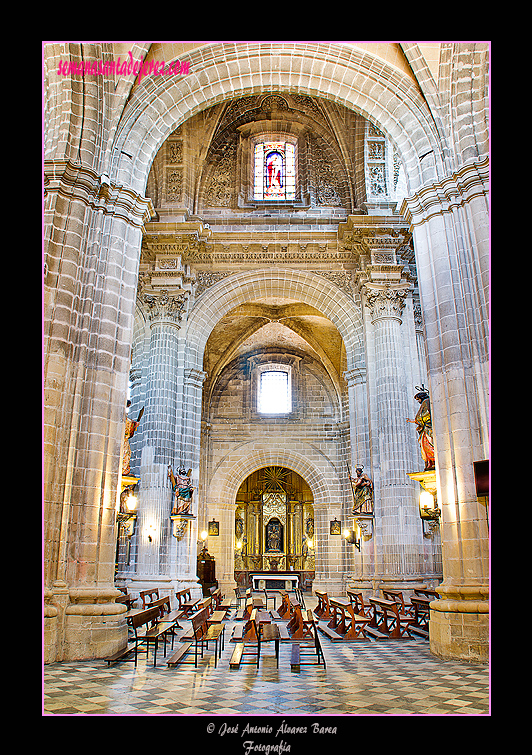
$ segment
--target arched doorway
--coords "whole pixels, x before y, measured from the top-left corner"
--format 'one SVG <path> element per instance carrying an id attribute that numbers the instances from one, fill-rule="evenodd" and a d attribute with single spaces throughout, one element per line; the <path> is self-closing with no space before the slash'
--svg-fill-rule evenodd
<path id="1" fill-rule="evenodd" d="M 248 476 L 240 486 L 236 496 L 235 523 L 235 546 L 234 577 L 238 586 L 251 587 L 253 575 L 261 575 L 265 588 L 280 589 L 287 587 L 286 574 L 298 576 L 297 586 L 307 590 L 311 585 L 315 575 L 314 509 L 312 493 L 308 483 L 297 473 L 283 466 L 267 466 L 259 469 Z"/>

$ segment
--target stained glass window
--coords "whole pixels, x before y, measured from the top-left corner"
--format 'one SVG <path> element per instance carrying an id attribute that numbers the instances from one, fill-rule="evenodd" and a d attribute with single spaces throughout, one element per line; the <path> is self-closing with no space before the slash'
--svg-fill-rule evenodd
<path id="1" fill-rule="evenodd" d="M 262 142 L 255 145 L 254 188 L 254 198 L 260 200 L 295 200 L 295 145 L 285 142 Z"/>

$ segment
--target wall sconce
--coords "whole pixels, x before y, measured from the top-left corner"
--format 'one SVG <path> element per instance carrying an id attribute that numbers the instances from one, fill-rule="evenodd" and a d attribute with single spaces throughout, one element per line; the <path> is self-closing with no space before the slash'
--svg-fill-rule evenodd
<path id="1" fill-rule="evenodd" d="M 121 509 L 117 514 L 117 520 L 125 535 L 130 539 L 134 533 L 136 520 L 137 516 L 136 512 L 137 506 L 137 497 L 132 493 L 134 485 L 131 487 L 127 493 L 127 487 L 122 493 L 120 499 Z"/>
<path id="2" fill-rule="evenodd" d="M 358 550 L 360 552 L 361 537 L 359 532 L 357 540 L 357 534 L 356 529 L 350 529 L 346 528 L 343 532 L 344 538 L 347 544 L 354 545 Z"/>
<path id="3" fill-rule="evenodd" d="M 336 516 L 335 519 L 330 521 L 330 535 L 341 535 L 341 521 L 337 520 Z"/>
<path id="4" fill-rule="evenodd" d="M 420 517 L 422 521 L 423 531 L 424 537 L 430 537 L 437 529 L 441 515 L 441 511 L 438 506 L 435 496 L 426 490 L 424 490 L 420 493 L 419 500 L 419 505 Z"/>

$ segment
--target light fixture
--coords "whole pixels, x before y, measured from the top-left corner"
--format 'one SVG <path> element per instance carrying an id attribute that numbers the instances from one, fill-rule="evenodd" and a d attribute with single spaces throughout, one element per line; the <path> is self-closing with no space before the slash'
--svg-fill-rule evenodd
<path id="1" fill-rule="evenodd" d="M 359 534 L 357 539 L 357 534 L 356 529 L 345 528 L 343 532 L 343 536 L 347 544 L 354 545 L 360 552 L 361 538 Z"/>
<path id="2" fill-rule="evenodd" d="M 436 531 L 441 515 L 441 511 L 438 506 L 435 496 L 427 490 L 423 490 L 420 494 L 419 499 L 419 507 L 420 517 L 422 521 L 423 533 L 424 537 L 429 537 Z"/>
<path id="3" fill-rule="evenodd" d="M 200 538 L 203 543 L 204 543 L 208 536 L 208 534 L 206 530 L 202 530 L 202 531 L 200 534 Z"/>
<path id="4" fill-rule="evenodd" d="M 130 539 L 134 533 L 136 520 L 137 516 L 136 512 L 137 506 L 137 498 L 133 492 L 134 485 L 129 486 L 124 486 L 120 498 L 120 509 L 117 513 L 117 520 L 123 533 Z"/>

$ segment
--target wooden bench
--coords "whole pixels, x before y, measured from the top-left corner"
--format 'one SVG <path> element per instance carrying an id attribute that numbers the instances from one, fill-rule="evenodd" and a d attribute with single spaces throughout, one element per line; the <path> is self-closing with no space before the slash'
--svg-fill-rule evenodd
<path id="1" fill-rule="evenodd" d="M 192 599 L 191 594 L 191 588 L 186 588 L 176 592 L 176 597 L 179 603 L 178 608 L 180 612 L 179 618 L 186 618 L 195 612 L 195 607 L 201 598 Z"/>
<path id="2" fill-rule="evenodd" d="M 347 588 L 347 595 L 356 614 L 361 616 L 372 617 L 372 606 L 365 602 L 364 597 L 362 592 L 356 592 Z"/>
<path id="3" fill-rule="evenodd" d="M 321 620 L 330 620 L 332 615 L 330 611 L 328 593 L 322 592 L 316 590 L 315 594 L 318 600 L 318 604 L 314 610 L 314 614 Z"/>
<path id="4" fill-rule="evenodd" d="M 139 596 L 142 601 L 142 609 L 149 607 L 148 604 L 158 599 L 159 597 L 159 592 L 158 588 L 154 588 L 149 590 L 141 591 Z"/>
<path id="5" fill-rule="evenodd" d="M 322 665 L 326 667 L 325 659 L 319 638 L 317 630 L 316 622 L 310 609 L 306 609 L 306 619 L 300 606 L 296 604 L 291 620 L 284 626 L 280 626 L 281 642 L 292 642 L 290 665 L 291 663 L 291 671 L 298 672 L 301 670 L 301 665 Z M 283 629 L 288 634 L 288 638 L 284 634 Z M 308 660 L 309 656 L 315 660 Z"/>
<path id="6" fill-rule="evenodd" d="M 347 641 L 359 641 L 368 640 L 368 625 L 370 621 L 370 617 L 360 615 L 356 613 L 350 600 L 330 597 L 329 604 L 332 615 L 331 619 L 327 625 L 320 625 L 320 631 L 328 637 L 332 642 Z"/>
<path id="7" fill-rule="evenodd" d="M 204 658 L 204 648 L 209 649 L 209 642 L 214 642 L 214 654 L 215 668 L 217 665 L 217 661 L 224 647 L 224 624 L 214 624 L 209 622 L 210 614 L 209 606 L 190 616 L 192 634 L 182 638 L 184 641 L 192 641 L 195 646 L 195 658 L 194 663 L 197 668 L 198 652 L 201 651 L 201 658 Z"/>
<path id="8" fill-rule="evenodd" d="M 292 600 L 289 594 L 283 591 L 281 594 L 281 602 L 277 610 L 272 612 L 272 615 L 275 619 L 288 622 L 293 615 L 295 607 L 300 605 L 297 600 Z"/>
<path id="9" fill-rule="evenodd" d="M 380 587 L 384 598 L 390 600 L 394 600 L 398 606 L 399 612 L 405 615 L 410 616 L 414 616 L 414 606 L 405 602 L 402 591 L 385 588 Z"/>
<path id="10" fill-rule="evenodd" d="M 414 610 L 414 618 L 413 622 L 410 626 L 410 631 L 427 639 L 429 639 L 429 631 L 430 603 L 432 602 L 432 598 L 422 595 L 417 595 L 415 594 L 411 596 L 411 600 Z"/>
<path id="11" fill-rule="evenodd" d="M 347 589 L 347 594 L 351 602 L 354 613 L 361 617 L 371 619 L 373 615 L 373 609 L 372 605 L 366 602 L 362 593 Z M 365 635 L 377 640 L 388 640 L 388 635 L 373 627 L 369 621 L 364 628 Z"/>
<path id="12" fill-rule="evenodd" d="M 172 650 L 176 629 L 182 629 L 182 626 L 178 622 L 178 620 L 181 616 L 179 609 L 173 610 L 171 608 L 171 600 L 170 596 L 166 596 L 154 601 L 153 603 L 149 604 L 148 608 L 158 608 L 160 613 L 159 612 L 158 622 L 159 626 L 167 625 L 168 629 L 172 636 Z"/>
<path id="13" fill-rule="evenodd" d="M 396 601 L 370 597 L 369 600 L 373 607 L 373 614 L 369 626 L 377 630 L 386 635 L 390 639 L 398 640 L 401 639 L 412 639 L 409 630 L 409 626 L 413 621 L 413 617 L 407 616 L 399 613 L 398 607 Z"/>
<path id="14" fill-rule="evenodd" d="M 231 609 L 231 605 L 230 601 L 225 600 L 219 587 L 212 592 L 211 596 L 214 606 L 214 612 L 220 611 L 224 613 L 224 618 Z"/>
<path id="15" fill-rule="evenodd" d="M 229 664 L 231 669 L 239 669 L 241 664 L 252 663 L 259 667 L 262 644 L 273 641 L 275 644 L 275 651 L 277 667 L 279 662 L 279 642 L 281 638 L 278 626 L 271 621 L 271 615 L 267 611 L 253 608 L 249 617 L 243 625 L 234 626 L 233 636 L 231 641 L 236 642 Z M 249 656 L 254 660 L 243 660 Z"/>
<path id="16" fill-rule="evenodd" d="M 165 654 L 166 652 L 166 634 L 169 630 L 169 626 L 163 623 L 159 625 L 160 607 L 153 607 L 136 613 L 131 616 L 129 621 L 134 633 L 133 647 L 126 646 L 114 654 L 105 658 L 108 664 L 119 661 L 129 661 L 133 660 L 136 668 L 139 653 L 144 653 L 149 654 L 150 645 L 154 644 L 154 660 L 153 665 L 156 666 L 158 643 L 162 637 L 165 641 Z M 134 658 L 127 657 L 130 653 L 134 653 Z M 145 650 L 140 649 L 142 645 L 146 646 Z M 145 632 L 141 633 L 142 628 Z"/>
<path id="17" fill-rule="evenodd" d="M 265 608 L 261 598 L 253 597 L 248 597 L 246 600 L 245 609 L 239 609 L 235 615 L 235 619 L 239 621 L 247 621 L 250 619 L 252 611 L 255 609 L 261 610 Z"/>
<path id="18" fill-rule="evenodd" d="M 436 600 L 440 598 L 440 594 L 436 591 L 428 589 L 418 588 L 414 590 L 414 594 L 417 595 L 427 597 L 432 600 Z"/>

